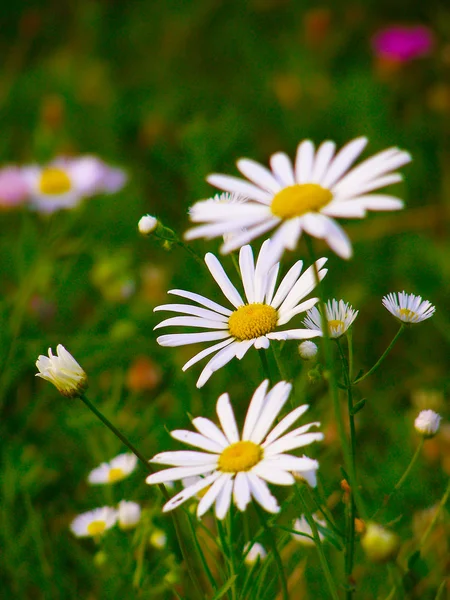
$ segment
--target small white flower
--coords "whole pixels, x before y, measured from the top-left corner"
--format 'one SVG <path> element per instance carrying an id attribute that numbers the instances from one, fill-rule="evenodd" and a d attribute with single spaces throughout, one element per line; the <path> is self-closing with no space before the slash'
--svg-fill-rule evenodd
<path id="1" fill-rule="evenodd" d="M 262 561 L 267 557 L 267 553 L 265 549 L 261 544 L 256 542 L 252 544 L 249 541 L 244 547 L 244 554 L 246 553 L 244 561 L 246 565 L 252 566 L 254 564 L 259 560 Z"/>
<path id="2" fill-rule="evenodd" d="M 42 213 L 51 213 L 58 210 L 73 208 L 85 198 L 98 194 L 116 192 L 123 186 L 126 180 L 126 175 L 122 170 L 111 168 L 98 158 L 94 156 L 83 156 L 72 158 L 59 158 L 44 167 L 35 165 L 23 168 L 23 174 L 29 188 L 30 200 L 31 207 Z"/>
<path id="3" fill-rule="evenodd" d="M 117 511 L 111 507 L 105 506 L 80 514 L 74 519 L 70 525 L 70 528 L 76 537 L 95 537 L 100 536 L 116 524 L 117 518 Z"/>
<path id="4" fill-rule="evenodd" d="M 441 416 L 433 410 L 422 410 L 419 414 L 415 420 L 414 425 L 417 432 L 426 438 L 430 438 L 434 436 L 437 432 L 440 426 Z"/>
<path id="5" fill-rule="evenodd" d="M 137 457 L 131 453 L 123 453 L 113 458 L 109 463 L 103 463 L 98 467 L 91 471 L 88 476 L 88 482 L 91 484 L 108 484 L 117 482 L 122 480 L 129 476 L 135 469 L 137 465 Z"/>
<path id="6" fill-rule="evenodd" d="M 155 548 L 159 549 L 163 549 L 167 544 L 167 536 L 165 532 L 159 529 L 155 529 L 150 536 L 149 540 L 151 545 Z"/>
<path id="7" fill-rule="evenodd" d="M 179 325 L 209 330 L 204 332 L 163 335 L 157 338 L 159 345 L 173 347 L 203 342 L 218 342 L 192 357 L 183 367 L 183 372 L 208 355 L 215 353 L 206 365 L 197 381 L 197 387 L 202 387 L 213 373 L 225 365 L 235 357 L 241 360 L 252 345 L 257 349 L 267 349 L 273 340 L 306 339 L 322 335 L 320 330 L 300 329 L 278 329 L 298 314 L 307 310 L 316 304 L 318 297 L 302 301 L 316 286 L 314 267 L 310 267 L 301 275 L 303 261 L 296 262 L 275 290 L 280 263 L 273 264 L 271 241 L 267 240 L 263 243 L 255 266 L 251 246 L 241 247 L 239 258 L 241 275 L 246 301 L 231 282 L 217 258 L 209 252 L 205 257 L 206 265 L 225 296 L 232 306 L 231 310 L 198 294 L 178 289 L 168 292 L 198 303 L 201 307 L 185 304 L 171 304 L 159 306 L 153 310 L 177 312 L 184 316 L 166 319 L 154 328 Z M 322 268 L 327 259 L 322 257 L 315 263 L 321 280 L 328 271 Z"/>
<path id="8" fill-rule="evenodd" d="M 353 309 L 352 306 L 342 300 L 331 299 L 326 303 L 326 315 L 328 323 L 329 335 L 332 338 L 339 338 L 347 331 L 357 317 L 359 311 Z M 307 316 L 303 322 L 306 327 L 312 330 L 322 331 L 322 319 L 319 311 L 315 306 L 307 312 Z"/>
<path id="9" fill-rule="evenodd" d="M 300 342 L 298 349 L 300 357 L 305 360 L 310 360 L 316 356 L 318 351 L 317 345 L 311 341 L 307 340 L 301 343 Z"/>
<path id="10" fill-rule="evenodd" d="M 56 351 L 58 355 L 54 356 L 50 347 L 48 351 L 49 356 L 39 355 L 36 365 L 39 371 L 36 375 L 52 383 L 62 395 L 71 398 L 79 396 L 87 387 L 87 376 L 82 368 L 68 351 L 59 343 Z"/>
<path id="11" fill-rule="evenodd" d="M 148 214 L 141 217 L 139 221 L 138 226 L 139 232 L 143 235 L 147 235 L 155 230 L 158 224 L 158 220 L 153 216 Z"/>
<path id="12" fill-rule="evenodd" d="M 292 534 L 293 539 L 303 545 L 309 546 L 314 545 L 313 535 L 312 530 L 306 519 L 305 515 L 301 515 L 301 517 L 297 519 L 293 522 L 293 529 L 299 534 Z M 318 515 L 313 515 L 313 518 L 316 523 L 323 527 L 326 527 L 326 522 L 322 519 L 317 516 Z M 318 531 L 319 539 L 323 540 L 324 536 L 320 531 Z M 307 535 L 300 535 L 305 534 Z"/>
<path id="13" fill-rule="evenodd" d="M 139 523 L 141 516 L 141 508 L 139 504 L 135 502 L 122 500 L 118 506 L 118 523 L 120 528 L 124 530 L 131 529 L 135 527 Z"/>
<path id="14" fill-rule="evenodd" d="M 405 323 L 418 323 L 432 317 L 435 311 L 435 307 L 427 300 L 422 301 L 421 296 L 416 296 L 413 294 L 407 294 L 403 291 L 398 293 L 392 293 L 388 294 L 383 298 L 382 302 L 385 308 L 396 318 Z"/>
<path id="15" fill-rule="evenodd" d="M 206 201 L 199 201 L 190 209 L 191 221 L 199 224 L 184 235 L 189 240 L 202 237 L 207 239 L 236 233 L 242 229 L 246 230 L 224 243 L 221 249 L 222 253 L 228 253 L 275 228 L 272 239 L 275 260 L 279 260 L 284 249 L 295 249 L 302 232 L 326 241 L 332 250 L 345 259 L 352 255 L 351 242 L 334 218 L 363 218 L 368 210 L 397 210 L 403 207 L 403 202 L 391 195 L 373 194 L 374 191 L 400 181 L 403 177 L 394 171 L 412 160 L 409 154 L 396 148 L 389 148 L 364 161 L 354 168 L 350 168 L 366 146 L 368 140 L 363 137 L 352 140 L 335 155 L 335 143 L 327 140 L 319 146 L 316 153 L 314 144 L 308 139 L 299 144 L 294 167 L 288 156 L 280 151 L 270 157 L 271 170 L 250 159 L 242 159 L 237 162 L 238 169 L 249 181 L 227 175 L 213 174 L 206 178 L 209 183 L 222 190 L 244 196 L 246 201 L 232 206 L 223 206 Z"/>
<path id="16" fill-rule="evenodd" d="M 171 433 L 172 437 L 184 443 L 200 448 L 204 452 L 192 451 L 163 452 L 150 459 L 156 464 L 172 465 L 173 467 L 148 476 L 146 481 L 149 485 L 178 480 L 193 476 L 202 476 L 199 480 L 181 491 L 164 505 L 163 513 L 171 510 L 206 489 L 197 506 L 197 516 L 201 518 L 215 503 L 215 513 L 218 519 L 223 519 L 228 512 L 232 499 L 239 510 L 244 511 L 252 498 L 265 510 L 276 514 L 280 509 L 266 482 L 278 485 L 293 485 L 295 481 L 292 471 L 309 471 L 317 466 L 317 462 L 305 456 L 301 458 L 285 453 L 323 439 L 323 433 L 308 433 L 311 428 L 321 424 L 311 423 L 285 433 L 308 409 L 307 405 L 299 406 L 287 415 L 270 431 L 287 400 L 292 386 L 284 381 L 279 382 L 268 392 L 268 379 L 254 391 L 240 436 L 228 395 L 224 393 L 217 401 L 216 409 L 221 428 L 208 419 L 200 417 L 191 421 L 199 433 L 183 430 L 176 430 Z"/>

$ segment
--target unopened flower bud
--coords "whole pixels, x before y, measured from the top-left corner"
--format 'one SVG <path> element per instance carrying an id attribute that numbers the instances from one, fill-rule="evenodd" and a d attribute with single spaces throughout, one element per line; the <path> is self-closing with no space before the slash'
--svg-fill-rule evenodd
<path id="1" fill-rule="evenodd" d="M 299 344 L 298 349 L 300 357 L 305 360 L 310 360 L 315 357 L 318 351 L 317 345 L 311 341 L 307 340 Z"/>
<path id="2" fill-rule="evenodd" d="M 147 235 L 154 231 L 158 224 L 158 220 L 153 216 L 148 214 L 141 217 L 139 221 L 138 226 L 139 232 L 143 235 Z"/>
<path id="3" fill-rule="evenodd" d="M 415 420 L 414 425 L 417 432 L 421 435 L 426 438 L 432 438 L 437 432 L 440 426 L 441 416 L 432 410 L 422 410 L 419 414 Z"/>
<path id="4" fill-rule="evenodd" d="M 398 553 L 400 541 L 396 534 L 377 524 L 373 523 L 369 523 L 366 528 L 366 532 L 361 540 L 361 544 L 367 556 L 371 561 L 379 563 L 384 563 L 394 559 Z"/>
<path id="5" fill-rule="evenodd" d="M 262 562 L 267 556 L 267 553 L 264 547 L 261 544 L 254 542 L 249 550 L 250 542 L 244 546 L 244 552 L 247 552 L 244 561 L 246 565 L 250 566 L 256 563 L 259 558 Z"/>
<path id="6" fill-rule="evenodd" d="M 68 351 L 60 344 L 57 347 L 57 355 L 53 356 L 51 348 L 49 348 L 49 357 L 39 355 L 36 365 L 39 371 L 36 375 L 52 383 L 58 390 L 63 395 L 69 398 L 74 398 L 80 396 L 87 387 L 87 376 L 82 368 Z"/>
<path id="7" fill-rule="evenodd" d="M 156 528 L 150 536 L 149 541 L 150 543 L 154 548 L 161 549 L 165 547 L 167 543 L 167 537 L 164 531 L 157 529 Z"/>

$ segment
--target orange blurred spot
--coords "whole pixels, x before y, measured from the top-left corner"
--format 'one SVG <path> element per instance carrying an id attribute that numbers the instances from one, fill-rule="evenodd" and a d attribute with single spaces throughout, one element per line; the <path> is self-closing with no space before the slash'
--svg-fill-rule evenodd
<path id="1" fill-rule="evenodd" d="M 305 14 L 304 21 L 304 30 L 306 43 L 313 46 L 319 45 L 325 42 L 330 32 L 331 20 L 331 11 L 326 8 L 317 8 L 309 11 Z"/>
<path id="2" fill-rule="evenodd" d="M 157 387 L 161 380 L 161 372 L 158 366 L 146 356 L 141 356 L 136 359 L 130 367 L 127 373 L 126 383 L 128 388 L 132 391 L 137 392 L 153 390 Z"/>

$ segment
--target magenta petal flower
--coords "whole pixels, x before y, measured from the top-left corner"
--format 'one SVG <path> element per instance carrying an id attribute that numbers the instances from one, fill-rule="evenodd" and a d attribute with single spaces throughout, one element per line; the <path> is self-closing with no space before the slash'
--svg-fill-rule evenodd
<path id="1" fill-rule="evenodd" d="M 23 203 L 27 199 L 29 192 L 28 186 L 23 176 L 20 168 L 13 166 L 9 166 L 0 169 L 0 208 L 9 208 L 17 206 Z"/>
<path id="2" fill-rule="evenodd" d="M 377 32 L 372 39 L 372 47 L 375 54 L 380 58 L 401 62 L 406 62 L 430 54 L 434 46 L 434 34 L 428 27 L 421 25 L 415 26 L 394 26 L 383 29 Z"/>

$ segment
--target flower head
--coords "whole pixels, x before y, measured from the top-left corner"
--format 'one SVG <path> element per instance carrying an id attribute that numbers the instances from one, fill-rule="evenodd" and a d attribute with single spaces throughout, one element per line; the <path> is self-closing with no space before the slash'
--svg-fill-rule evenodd
<path id="1" fill-rule="evenodd" d="M 366 531 L 361 541 L 361 545 L 367 556 L 372 561 L 378 563 L 385 563 L 395 558 L 398 552 L 400 542 L 398 537 L 396 534 L 382 526 L 375 523 L 369 523 L 367 526 Z"/>
<path id="2" fill-rule="evenodd" d="M 271 430 L 274 423 L 286 402 L 292 386 L 284 381 L 280 382 L 268 391 L 268 379 L 254 391 L 240 436 L 228 395 L 224 394 L 218 398 L 216 409 L 221 429 L 208 419 L 200 417 L 193 420 L 193 424 L 199 433 L 183 430 L 172 431 L 171 436 L 178 440 L 203 450 L 203 452 L 185 451 L 166 452 L 156 455 L 150 462 L 174 466 L 149 476 L 145 479 L 149 485 L 182 479 L 192 476 L 203 476 L 199 480 L 182 490 L 164 505 L 163 512 L 170 511 L 203 490 L 207 490 L 198 503 L 197 516 L 202 517 L 214 503 L 216 518 L 223 519 L 228 511 L 232 500 L 239 510 L 244 511 L 252 498 L 269 513 L 277 513 L 279 509 L 278 503 L 268 488 L 267 483 L 279 485 L 293 485 L 295 481 L 292 471 L 307 471 L 318 463 L 306 456 L 300 457 L 285 453 L 323 439 L 323 433 L 308 433 L 311 428 L 321 424 L 311 423 L 285 433 L 308 409 L 307 405 L 300 406 L 289 413 Z"/>
<path id="3" fill-rule="evenodd" d="M 153 216 L 148 214 L 143 216 L 142 216 L 138 223 L 138 227 L 139 231 L 142 235 L 147 235 L 155 230 L 158 224 L 158 220 Z"/>
<path id="4" fill-rule="evenodd" d="M 328 324 L 329 334 L 330 338 L 338 338 L 345 334 L 356 318 L 359 311 L 353 309 L 351 305 L 341 300 L 332 299 L 328 301 L 326 305 L 326 316 Z M 307 315 L 303 322 L 306 327 L 312 330 L 322 331 L 321 315 L 316 307 L 311 308 L 313 309 L 308 310 Z"/>
<path id="5" fill-rule="evenodd" d="M 312 236 L 325 240 L 333 251 L 343 258 L 349 258 L 352 253 L 351 243 L 344 231 L 335 223 L 334 218 L 363 218 L 368 210 L 396 210 L 402 208 L 403 203 L 394 196 L 370 193 L 401 180 L 401 175 L 393 171 L 412 160 L 410 155 L 396 148 L 390 148 L 366 160 L 354 168 L 349 169 L 367 144 L 367 138 L 358 138 L 345 145 L 335 156 L 335 143 L 330 141 L 323 142 L 316 151 L 313 143 L 309 139 L 299 144 L 294 167 L 286 153 L 276 153 L 270 159 L 271 171 L 250 159 L 240 159 L 237 164 L 239 170 L 249 181 L 226 175 L 214 174 L 207 178 L 209 183 L 225 191 L 242 195 L 245 199 L 240 203 L 222 205 L 208 201 L 199 201 L 190 210 L 191 221 L 200 224 L 184 234 L 186 239 L 207 238 L 229 235 L 244 230 L 226 241 L 220 250 L 227 254 L 270 230 L 276 229 L 272 238 L 274 259 L 279 260 L 284 249 L 294 250 L 303 231 Z"/>
<path id="6" fill-rule="evenodd" d="M 297 532 L 296 534 L 292 533 L 293 539 L 303 545 L 310 546 L 314 545 L 314 542 L 312 530 L 305 516 L 306 515 L 302 515 L 294 521 L 292 529 Z M 313 519 L 315 523 L 325 528 L 327 523 L 322 519 L 317 516 L 318 515 L 313 515 Z M 319 530 L 318 533 L 320 540 L 323 540 L 324 536 Z"/>
<path id="7" fill-rule="evenodd" d="M 8 166 L 0 169 L 0 209 L 7 209 L 15 207 L 24 203 L 28 196 L 29 190 L 28 186 L 23 176 L 22 170 L 18 167 L 12 166 Z"/>
<path id="8" fill-rule="evenodd" d="M 149 539 L 150 544 L 155 548 L 160 549 L 164 548 L 167 544 L 167 536 L 165 532 L 162 530 L 157 528 L 152 531 L 152 532 Z"/>
<path id="9" fill-rule="evenodd" d="M 305 360 L 310 360 L 316 356 L 318 351 L 317 345 L 311 341 L 307 340 L 301 343 L 300 342 L 298 349 L 300 357 Z"/>
<path id="10" fill-rule="evenodd" d="M 414 424 L 416 431 L 424 437 L 429 438 L 434 437 L 438 430 L 440 425 L 441 417 L 439 414 L 432 410 L 422 410 L 419 414 L 415 420 Z"/>
<path id="11" fill-rule="evenodd" d="M 404 323 L 411 324 L 421 322 L 431 317 L 435 311 L 435 307 L 427 300 L 422 301 L 421 296 L 416 296 L 413 294 L 407 294 L 403 291 L 398 293 L 391 293 L 383 297 L 382 303 L 387 310 L 395 317 Z"/>
<path id="12" fill-rule="evenodd" d="M 82 368 L 68 351 L 59 343 L 56 351 L 58 355 L 54 356 L 50 347 L 48 351 L 49 356 L 39 355 L 36 365 L 39 371 L 36 375 L 52 383 L 62 395 L 71 398 L 79 396 L 87 387 L 87 376 Z"/>
<path id="13" fill-rule="evenodd" d="M 131 529 L 135 527 L 139 523 L 141 516 L 141 508 L 139 504 L 135 502 L 122 500 L 119 504 L 117 513 L 118 515 L 118 523 L 120 528 L 124 530 Z"/>
<path id="14" fill-rule="evenodd" d="M 85 198 L 99 194 L 116 192 L 125 184 L 126 176 L 123 171 L 111 168 L 95 156 L 82 156 L 75 158 L 59 158 L 45 166 L 32 166 L 23 168 L 23 173 L 29 187 L 31 207 L 41 213 L 51 213 L 61 209 L 69 209 L 75 207 Z"/>
<path id="15" fill-rule="evenodd" d="M 156 307 L 155 311 L 170 311 L 188 315 L 168 319 L 157 325 L 155 329 L 168 326 L 184 326 L 202 328 L 210 331 L 195 333 L 162 335 L 156 339 L 160 345 L 173 347 L 201 342 L 216 341 L 217 343 L 202 351 L 187 362 L 183 367 L 183 371 L 210 354 L 217 353 L 205 366 L 197 383 L 197 387 L 203 386 L 213 373 L 236 357 L 240 360 L 253 345 L 257 349 L 268 349 L 271 340 L 305 339 L 320 336 L 322 332 L 305 329 L 280 330 L 279 328 L 289 322 L 294 316 L 311 308 L 319 299 L 314 298 L 301 302 L 316 286 L 314 267 L 310 267 L 301 275 L 302 261 L 296 262 L 281 282 L 275 294 L 279 263 L 273 265 L 271 243 L 268 239 L 262 246 L 255 266 L 251 246 L 241 247 L 239 261 L 243 287 L 245 292 L 246 302 L 229 279 L 217 258 L 208 252 L 205 257 L 206 265 L 225 296 L 233 307 L 231 310 L 198 294 L 181 290 L 172 290 L 168 293 L 186 298 L 201 305 L 201 307 L 185 304 L 169 304 Z M 322 268 L 327 259 L 321 258 L 316 263 L 321 280 L 328 270 Z"/>
<path id="16" fill-rule="evenodd" d="M 373 50 L 378 57 L 387 60 L 403 63 L 408 62 L 414 59 L 428 55 L 432 51 L 434 44 L 434 37 L 433 32 L 427 27 L 420 24 L 415 26 L 394 26 L 388 27 L 377 32 L 373 38 L 372 43 Z"/>
<path id="17" fill-rule="evenodd" d="M 267 556 L 267 552 L 261 544 L 256 542 L 252 544 L 249 541 L 244 547 L 244 551 L 245 557 L 244 561 L 246 565 L 251 566 L 257 562 L 258 560 L 263 561 Z"/>
<path id="18" fill-rule="evenodd" d="M 81 514 L 74 519 L 70 525 L 70 528 L 76 537 L 97 537 L 102 535 L 116 524 L 118 515 L 116 510 L 108 506 L 104 506 Z"/>
<path id="19" fill-rule="evenodd" d="M 108 484 L 117 482 L 122 480 L 129 476 L 135 469 L 137 464 L 137 457 L 131 453 L 124 453 L 115 457 L 108 463 L 103 463 L 88 474 L 88 482 L 91 484 Z"/>

